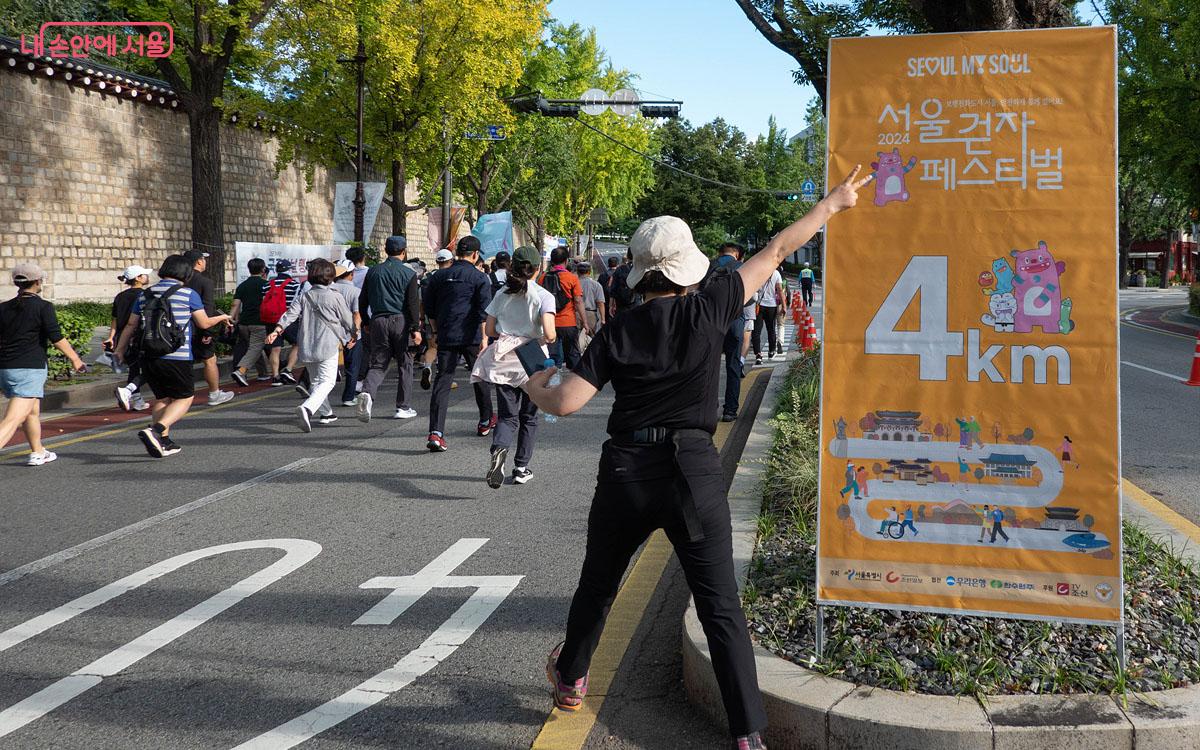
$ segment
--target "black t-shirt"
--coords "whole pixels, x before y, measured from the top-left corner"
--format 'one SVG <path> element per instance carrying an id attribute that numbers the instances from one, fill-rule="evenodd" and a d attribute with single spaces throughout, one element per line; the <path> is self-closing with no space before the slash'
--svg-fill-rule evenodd
<path id="1" fill-rule="evenodd" d="M 718 275 L 699 294 L 657 298 L 628 310 L 601 329 L 584 353 L 573 372 L 599 389 L 611 381 L 616 397 L 606 430 L 612 435 L 649 427 L 676 429 L 698 429 L 716 432 L 721 359 L 724 339 L 734 319 L 742 315 L 744 290 L 740 274 Z"/>
<path id="2" fill-rule="evenodd" d="M 0 304 L 0 369 L 41 369 L 47 366 L 47 346 L 63 339 L 59 326 L 54 307 L 50 302 L 31 294 L 20 294 L 15 298 Z"/>
<path id="3" fill-rule="evenodd" d="M 118 341 L 122 331 L 127 324 L 135 302 L 144 292 L 141 288 L 129 287 L 117 294 L 113 300 L 112 309 L 112 316 L 116 323 L 113 342 Z"/>
<path id="4" fill-rule="evenodd" d="M 194 272 L 186 286 L 196 291 L 200 296 L 203 303 L 206 314 L 210 316 L 216 316 L 215 299 L 215 288 L 213 282 L 204 274 L 198 272 Z"/>

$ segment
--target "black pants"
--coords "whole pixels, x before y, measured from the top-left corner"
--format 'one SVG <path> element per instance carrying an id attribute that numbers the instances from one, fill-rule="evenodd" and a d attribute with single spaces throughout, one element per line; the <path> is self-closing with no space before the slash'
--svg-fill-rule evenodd
<path id="1" fill-rule="evenodd" d="M 601 458 L 601 475 L 589 514 L 586 552 L 579 583 L 571 604 L 565 642 L 556 666 L 565 682 L 572 682 L 586 674 L 620 583 L 632 555 L 654 530 L 662 527 L 673 546 L 693 596 L 712 656 L 713 666 L 733 736 L 761 730 L 767 723 L 759 689 L 753 652 L 736 585 L 731 544 L 731 522 L 724 481 L 717 459 L 715 473 L 699 476 L 689 469 L 687 481 L 677 468 L 673 477 L 621 483 L 605 482 L 605 458 Z M 691 542 L 680 508 L 684 493 L 692 497 L 703 534 L 701 541 Z M 644 464 L 632 453 L 635 464 Z"/>
<path id="2" fill-rule="evenodd" d="M 479 353 L 479 345 L 445 347 L 439 346 L 437 353 L 437 371 L 432 387 L 429 416 L 429 432 L 443 433 L 445 424 L 449 398 L 454 375 L 457 370 L 460 358 L 465 360 L 468 372 L 472 369 Z M 493 387 L 486 383 L 474 383 L 473 387 L 478 408 L 480 424 L 490 420 L 494 414 L 492 406 L 490 391 Z M 411 368 L 408 378 L 411 385 Z"/>
<path id="3" fill-rule="evenodd" d="M 364 392 L 368 393 L 374 398 L 392 359 L 398 363 L 398 378 L 396 402 L 396 409 L 408 407 L 412 390 L 413 368 L 413 356 L 409 349 L 409 335 L 404 315 L 397 314 L 389 316 L 373 318 L 370 323 L 371 336 L 370 341 L 369 369 L 364 380 Z"/>
<path id="4" fill-rule="evenodd" d="M 578 326 L 566 327 L 556 327 L 557 340 L 554 346 L 550 347 L 550 353 L 558 367 L 566 367 L 573 370 L 577 364 L 581 356 L 578 343 L 579 331 Z"/>
<path id="5" fill-rule="evenodd" d="M 761 355 L 761 329 L 766 328 L 768 335 L 768 356 L 781 351 L 777 339 L 777 307 L 761 306 L 759 310 L 759 314 L 755 321 L 752 337 L 753 350 L 756 356 Z"/>
<path id="6" fill-rule="evenodd" d="M 811 309 L 813 302 L 813 282 L 802 279 L 801 284 L 802 297 L 805 305 Z"/>
<path id="7" fill-rule="evenodd" d="M 510 448 L 515 440 L 517 445 L 514 462 L 515 467 L 528 467 L 533 454 L 538 423 L 538 409 L 523 389 L 505 385 L 496 385 L 498 422 L 493 435 L 492 448 Z"/>
<path id="8" fill-rule="evenodd" d="M 741 350 L 745 325 L 744 318 L 738 317 L 726 334 L 724 340 L 723 352 L 725 359 L 726 380 L 723 413 L 729 415 L 736 415 L 738 411 L 743 370 L 741 359 Z"/>

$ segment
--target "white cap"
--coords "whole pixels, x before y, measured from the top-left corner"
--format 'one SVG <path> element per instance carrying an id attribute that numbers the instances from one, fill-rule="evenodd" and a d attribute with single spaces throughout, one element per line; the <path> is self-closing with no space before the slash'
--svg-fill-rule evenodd
<path id="1" fill-rule="evenodd" d="M 440 249 L 435 256 L 435 262 L 444 262 L 454 260 L 454 255 L 452 251 L 448 249 Z"/>
<path id="2" fill-rule="evenodd" d="M 122 275 L 125 280 L 131 281 L 142 275 L 146 275 L 148 276 L 154 273 L 152 270 L 143 266 L 135 264 L 127 267 L 124 271 Z"/>
<path id="3" fill-rule="evenodd" d="M 353 272 L 355 270 L 355 266 L 353 262 L 344 258 L 335 262 L 334 264 L 337 270 L 336 277 L 340 278 L 340 277 Z"/>
<path id="4" fill-rule="evenodd" d="M 644 221 L 635 232 L 629 244 L 633 257 L 633 266 L 628 278 L 629 287 L 636 287 L 646 271 L 659 270 L 671 281 L 680 286 L 687 287 L 699 283 L 709 271 L 709 260 L 696 246 L 690 228 L 682 219 L 672 216 L 659 216 Z"/>

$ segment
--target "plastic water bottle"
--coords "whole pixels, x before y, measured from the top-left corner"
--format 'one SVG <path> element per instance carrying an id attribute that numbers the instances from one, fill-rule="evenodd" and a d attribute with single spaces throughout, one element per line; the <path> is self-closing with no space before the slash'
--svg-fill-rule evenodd
<path id="1" fill-rule="evenodd" d="M 560 385 L 562 381 L 561 374 L 558 370 L 551 377 L 548 383 L 548 387 L 556 387 Z M 558 417 L 547 411 L 543 413 L 545 423 L 557 423 Z M 549 368 L 555 366 L 555 361 L 548 359 L 543 362 L 544 368 Z"/>

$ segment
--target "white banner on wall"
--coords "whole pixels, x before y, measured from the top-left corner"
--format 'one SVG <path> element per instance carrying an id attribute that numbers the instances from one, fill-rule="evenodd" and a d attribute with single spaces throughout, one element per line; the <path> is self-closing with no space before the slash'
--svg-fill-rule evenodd
<path id="1" fill-rule="evenodd" d="M 289 260 L 293 268 L 292 275 L 296 278 L 302 280 L 306 278 L 306 262 L 318 258 L 322 258 L 335 262 L 343 257 L 348 245 L 343 244 L 325 245 L 310 245 L 271 243 L 243 242 L 235 242 L 236 268 L 236 280 L 239 284 L 249 277 L 248 262 L 254 258 L 260 258 L 267 262 L 270 273 L 274 275 L 276 262 L 280 260 Z"/>
<path id="2" fill-rule="evenodd" d="M 356 186 L 355 182 L 336 182 L 333 218 L 333 243 L 348 243 L 354 240 L 354 201 Z M 365 203 L 364 208 L 364 237 L 369 238 L 373 230 L 387 185 L 385 182 L 364 182 Z"/>

